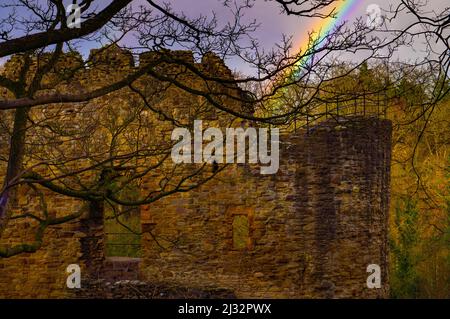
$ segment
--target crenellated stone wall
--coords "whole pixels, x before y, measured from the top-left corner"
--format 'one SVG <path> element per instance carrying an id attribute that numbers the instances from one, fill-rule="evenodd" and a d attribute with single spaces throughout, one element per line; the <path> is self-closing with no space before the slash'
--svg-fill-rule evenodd
<path id="1" fill-rule="evenodd" d="M 100 210 L 80 200 L 43 190 L 50 215 L 59 218 L 82 208 L 83 215 L 74 221 L 51 226 L 46 230 L 41 250 L 0 259 L 0 298 L 56 298 L 100 296 L 109 297 L 126 296 L 126 292 L 104 287 L 102 280 L 135 279 L 168 287 L 193 287 L 200 292 L 203 287 L 246 298 L 329 298 L 356 297 L 369 298 L 386 297 L 389 289 L 387 270 L 387 248 L 391 125 L 389 121 L 366 117 L 349 117 L 323 122 L 309 129 L 282 135 L 280 141 L 280 167 L 276 175 L 261 175 L 258 165 L 233 164 L 204 185 L 189 192 L 175 194 L 141 207 L 142 230 L 152 231 L 142 236 L 142 259 L 134 261 L 105 259 L 103 217 L 94 213 Z M 145 73 L 135 84 L 164 112 L 148 117 L 140 140 L 165 146 L 174 125 L 164 118 L 169 115 L 187 123 L 201 115 L 207 126 L 225 127 L 238 120 L 204 103 L 202 99 L 172 85 L 166 85 L 161 94 L 158 90 L 165 83 Z M 150 63 L 165 53 L 143 53 L 137 66 L 131 55 L 116 48 L 108 51 L 92 50 L 90 68 L 83 67 L 79 55 L 65 55 L 57 69 L 64 73 L 79 68 L 68 82 L 58 86 L 58 90 L 82 91 L 83 87 L 98 88 Z M 114 109 L 130 108 L 133 93 L 127 88 L 98 99 L 80 112 L 77 105 L 65 105 L 62 110 L 77 109 L 61 118 L 66 128 L 75 123 L 88 127 L 94 117 L 107 121 L 111 113 L 103 105 L 113 105 Z M 0 245 L 12 245 L 32 240 L 38 225 L 32 220 L 13 220 L 0 240 Z M 232 74 L 219 58 L 207 53 L 200 63 L 195 63 L 191 53 L 183 51 L 169 53 L 208 74 L 229 78 Z M 66 266 L 73 263 L 80 264 L 83 275 L 94 281 L 80 293 L 66 288 Z M 165 75 L 183 73 L 178 77 L 182 83 L 190 83 L 192 88 L 201 88 L 207 84 L 182 66 L 164 62 L 154 67 L 164 70 Z M 35 213 L 42 209 L 38 194 L 25 186 L 20 191 L 16 214 Z M 79 145 L 60 139 L 57 143 L 70 143 L 66 153 L 75 156 L 88 145 L 101 149 L 102 131 L 94 131 L 86 142 L 81 141 Z M 370 264 L 379 264 L 382 272 L 382 289 L 368 289 L 366 267 Z M 222 103 L 231 110 L 251 112 L 249 105 L 241 105 L 232 99 L 223 98 Z M 142 182 L 142 192 L 151 191 L 159 171 L 151 171 Z M 7 76 L 14 77 L 21 59 L 14 56 L 7 71 Z M 237 87 L 220 87 L 231 96 L 241 94 Z M 43 157 L 48 153 L 44 146 L 33 150 Z M 60 112 L 61 106 L 48 107 L 48 112 Z M 0 145 L 7 145 L 4 136 L 0 136 Z M 11 98 L 4 91 L 1 98 Z M 0 173 L 6 168 L 1 161 Z M 40 135 L 33 132 L 30 127 L 30 136 Z M 51 74 L 45 81 L 54 81 Z"/>

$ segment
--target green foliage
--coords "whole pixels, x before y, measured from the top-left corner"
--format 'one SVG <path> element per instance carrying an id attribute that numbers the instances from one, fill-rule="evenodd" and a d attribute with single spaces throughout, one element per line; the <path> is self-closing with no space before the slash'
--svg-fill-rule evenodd
<path id="1" fill-rule="evenodd" d="M 446 246 L 446 247 L 450 247 L 450 154 L 448 158 L 447 175 L 447 195 L 445 199 L 446 203 L 446 226 L 440 240 L 441 240 L 442 244 Z M 450 273 L 450 253 L 448 253 L 446 257 L 446 263 Z M 449 298 L 450 296 L 450 276 L 448 276 L 447 281 L 447 286 L 449 293 Z"/>
<path id="2" fill-rule="evenodd" d="M 411 195 L 403 197 L 397 200 L 391 230 L 391 274 L 391 296 L 395 298 L 450 298 L 450 191 L 450 173 L 446 175 L 446 190 L 443 195 L 442 217 L 431 219 L 425 215 L 426 210 L 419 206 L 420 201 Z M 450 157 L 447 162 L 450 163 Z"/>
<path id="3" fill-rule="evenodd" d="M 395 210 L 395 225 L 398 232 L 398 236 L 390 241 L 392 257 L 391 288 L 391 295 L 395 298 L 417 298 L 419 278 L 416 269 L 418 259 L 417 258 L 416 246 L 419 241 L 419 212 L 417 208 L 417 202 L 408 197 L 401 202 L 397 202 L 397 206 Z"/>

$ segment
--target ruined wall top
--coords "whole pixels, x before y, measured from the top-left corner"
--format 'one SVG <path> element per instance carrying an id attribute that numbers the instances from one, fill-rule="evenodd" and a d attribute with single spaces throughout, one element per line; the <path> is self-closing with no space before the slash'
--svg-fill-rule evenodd
<path id="1" fill-rule="evenodd" d="M 63 53 L 60 56 L 57 63 L 56 69 L 60 71 L 64 69 L 81 69 L 94 68 L 97 66 L 108 66 L 115 71 L 120 70 L 127 70 L 144 66 L 162 57 L 166 65 L 173 61 L 173 64 L 187 64 L 191 65 L 201 72 L 210 75 L 232 78 L 232 73 L 223 60 L 217 55 L 211 52 L 205 53 L 201 58 L 200 62 L 195 62 L 193 51 L 183 50 L 170 50 L 164 49 L 156 51 L 146 51 L 142 52 L 137 55 L 133 55 L 131 51 L 121 48 L 117 44 L 97 49 L 91 49 L 88 58 L 85 62 L 80 53 L 75 51 Z M 2 72 L 8 77 L 14 79 L 18 77 L 21 68 L 24 62 L 24 54 L 18 54 L 13 56 L 4 64 Z M 38 59 L 35 55 L 31 61 L 31 69 L 35 68 L 37 64 L 43 65 L 51 59 L 53 53 L 42 53 Z"/>

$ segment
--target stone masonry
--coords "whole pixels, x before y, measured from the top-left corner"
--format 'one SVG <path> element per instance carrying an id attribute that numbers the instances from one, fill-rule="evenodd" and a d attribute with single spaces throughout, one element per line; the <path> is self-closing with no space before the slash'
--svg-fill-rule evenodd
<path id="1" fill-rule="evenodd" d="M 280 167 L 276 175 L 261 175 L 258 165 L 233 164 L 204 185 L 189 192 L 177 193 L 140 208 L 142 231 L 152 231 L 142 236 L 142 255 L 140 259 L 105 258 L 103 217 L 89 214 L 94 209 L 84 202 L 44 190 L 50 215 L 58 216 L 83 208 L 87 211 L 80 219 L 47 228 L 40 251 L 0 259 L 0 298 L 62 298 L 99 296 L 108 297 L 128 297 L 126 291 L 134 291 L 130 298 L 155 295 L 137 293 L 135 288 L 111 288 L 108 283 L 123 280 L 139 281 L 137 286 L 153 293 L 155 287 L 182 287 L 188 296 L 206 296 L 202 289 L 221 292 L 215 296 L 235 296 L 239 298 L 383 298 L 388 296 L 388 226 L 391 142 L 391 125 L 389 121 L 371 117 L 345 117 L 325 121 L 305 130 L 282 134 L 280 138 Z M 92 83 L 97 87 L 101 81 L 109 81 L 134 68 L 132 58 L 122 51 L 106 57 L 100 54 L 96 61 L 103 59 L 107 65 L 115 64 L 114 73 L 96 73 L 92 67 L 79 79 L 79 83 Z M 32 239 L 35 221 L 26 219 L 20 221 L 12 220 L 0 241 L 0 245 L 10 245 Z M 165 93 L 168 97 L 160 99 L 165 106 L 173 105 L 172 116 L 191 117 L 192 95 L 171 86 Z M 217 57 L 207 56 L 199 63 L 195 63 L 189 53 L 177 52 L 187 61 L 214 75 L 221 74 L 230 77 L 231 73 Z M 38 195 L 31 189 L 24 186 L 19 189 L 17 208 L 21 214 L 36 211 L 39 205 Z M 80 264 L 85 285 L 81 292 L 66 288 L 66 266 Z M 377 264 L 381 267 L 382 289 L 369 289 L 366 285 L 368 264 Z M 226 115 L 211 110 L 203 114 L 209 125 L 221 127 L 230 122 Z M 173 127 L 160 118 L 150 120 L 155 130 L 167 137 Z M 151 190 L 152 176 L 142 183 L 142 192 Z M 142 54 L 140 63 L 150 63 L 152 55 Z M 126 99 L 130 91 L 122 91 L 118 94 L 121 101 Z M 145 74 L 139 84 L 151 82 Z M 193 75 L 188 73 L 184 79 L 192 81 Z M 230 103 L 230 109 L 244 107 Z M 239 94 L 238 90 L 228 89 L 232 94 Z M 1 177 L 5 168 L 0 166 Z"/>
<path id="2" fill-rule="evenodd" d="M 178 241 L 176 246 L 163 249 L 148 236 L 143 239 L 142 273 L 145 279 L 190 284 L 214 284 L 233 290 L 239 298 L 318 298 L 386 297 L 388 289 L 387 276 L 387 237 L 389 188 L 390 136 L 390 121 L 360 118 L 351 118 L 337 123 L 333 121 L 322 123 L 309 132 L 301 131 L 281 139 L 280 169 L 277 174 L 265 176 L 259 174 L 259 170 L 243 164 L 236 165 L 223 176 L 194 191 L 158 202 L 149 208 L 142 220 L 153 222 L 154 235 Z M 237 214 L 247 217 L 249 228 L 246 248 L 241 249 L 233 248 L 233 219 Z M 368 289 L 366 285 L 366 266 L 377 263 L 382 268 L 383 289 Z"/>

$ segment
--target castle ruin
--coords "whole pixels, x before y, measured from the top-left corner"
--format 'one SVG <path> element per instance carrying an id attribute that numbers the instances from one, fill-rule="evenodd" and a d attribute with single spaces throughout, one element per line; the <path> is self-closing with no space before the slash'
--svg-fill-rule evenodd
<path id="1" fill-rule="evenodd" d="M 142 232 L 140 259 L 129 261 L 108 259 L 105 255 L 104 217 L 86 214 L 78 219 L 47 228 L 39 251 L 0 259 L 0 298 L 61 298 L 76 297 L 79 291 L 66 288 L 66 267 L 70 264 L 80 264 L 83 274 L 89 274 L 89 280 L 104 278 L 117 281 L 131 269 L 136 278 L 143 282 L 155 282 L 177 286 L 228 290 L 239 298 L 382 298 L 388 296 L 388 226 L 391 143 L 391 123 L 378 118 L 353 116 L 327 120 L 307 130 L 301 129 L 280 135 L 280 167 L 275 175 L 261 175 L 258 166 L 246 164 L 232 164 L 203 185 L 188 192 L 176 193 L 139 208 Z M 223 127 L 236 120 L 210 107 L 198 114 L 199 101 L 193 108 L 192 101 L 199 99 L 175 87 L 169 85 L 158 99 L 159 110 L 169 110 L 172 116 L 189 121 L 200 115 L 212 125 Z M 98 68 L 83 69 L 80 76 L 69 89 L 88 83 L 95 87 L 136 68 L 131 57 L 122 51 L 100 53 L 93 61 L 100 61 Z M 11 220 L 0 244 L 5 246 L 33 239 L 33 220 Z M 45 191 L 49 214 L 61 216 L 82 206 L 84 201 Z M 217 57 L 207 56 L 197 63 L 188 52 L 177 52 L 189 63 L 216 76 L 232 76 L 230 72 Z M 168 138 L 173 126 L 161 113 L 146 119 L 149 131 L 139 139 Z M 16 205 L 21 214 L 40 210 L 38 197 L 26 186 L 21 186 Z M 367 268 L 372 263 L 381 267 L 382 285 L 381 289 L 369 289 L 366 284 Z M 117 93 L 95 100 L 94 104 L 122 102 L 133 92 L 126 88 Z M 144 192 L 153 190 L 155 174 L 143 178 L 139 188 Z M 161 83 L 147 74 L 138 80 L 142 88 L 150 82 L 150 90 Z M 170 69 L 182 73 L 182 81 L 195 81 L 195 75 L 179 66 Z M 141 57 L 140 66 L 153 60 L 152 56 L 144 53 Z M 94 286 L 86 295 L 98 297 L 101 288 Z M 66 56 L 72 62 L 60 65 L 77 65 L 77 57 Z M 234 101 L 225 101 L 231 109 L 238 107 Z M 9 66 L 10 73 L 15 71 L 13 58 Z M 231 94 L 239 94 L 238 90 L 229 89 Z M 79 152 L 75 144 L 73 152 Z M 131 266 L 124 270 L 123 264 Z"/>

